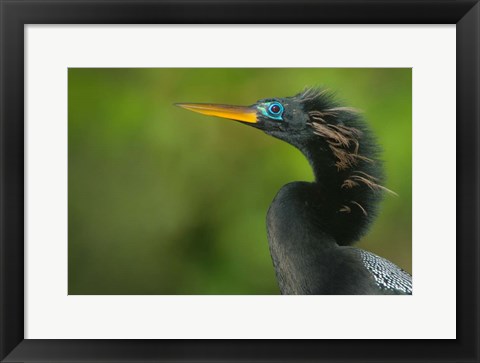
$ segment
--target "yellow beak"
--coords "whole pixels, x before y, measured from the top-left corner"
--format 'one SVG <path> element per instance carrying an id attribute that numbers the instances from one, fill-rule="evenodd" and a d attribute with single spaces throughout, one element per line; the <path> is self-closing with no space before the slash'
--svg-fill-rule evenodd
<path id="1" fill-rule="evenodd" d="M 191 111 L 206 115 L 213 116 L 235 120 L 250 123 L 257 123 L 257 112 L 256 108 L 243 106 L 237 106 L 217 104 L 186 103 L 178 103 L 175 105 L 184 108 Z"/>

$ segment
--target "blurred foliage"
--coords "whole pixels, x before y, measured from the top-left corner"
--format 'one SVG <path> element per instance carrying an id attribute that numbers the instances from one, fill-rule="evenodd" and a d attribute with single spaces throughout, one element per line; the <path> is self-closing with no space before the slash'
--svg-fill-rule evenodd
<path id="1" fill-rule="evenodd" d="M 177 102 L 208 102 L 247 105 L 265 97 L 294 95 L 306 87 L 323 85 L 332 90 L 348 105 L 362 110 L 383 147 L 388 187 L 398 193 L 398 197 L 387 195 L 378 218 L 368 235 L 357 245 L 387 258 L 411 272 L 412 162 L 411 69 L 83 69 L 73 68 L 68 71 L 69 209 L 69 294 L 279 294 L 266 238 L 265 216 L 270 203 L 281 186 L 292 181 L 313 179 L 310 167 L 302 155 L 289 145 L 242 124 L 196 114 L 173 106 Z"/>

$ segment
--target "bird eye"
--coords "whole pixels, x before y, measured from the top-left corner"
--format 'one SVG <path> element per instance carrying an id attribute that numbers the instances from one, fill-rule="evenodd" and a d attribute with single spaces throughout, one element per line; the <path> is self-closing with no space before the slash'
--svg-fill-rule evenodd
<path id="1" fill-rule="evenodd" d="M 269 109 L 270 113 L 274 114 L 276 115 L 280 113 L 281 109 L 280 105 L 275 103 L 275 104 L 270 105 Z"/>
<path id="2" fill-rule="evenodd" d="M 264 107 L 262 107 L 262 111 L 265 115 L 266 116 L 272 119 L 278 120 L 282 120 L 282 115 L 284 111 L 284 108 L 282 104 L 278 102 L 272 102 L 270 103 L 266 103 Z"/>

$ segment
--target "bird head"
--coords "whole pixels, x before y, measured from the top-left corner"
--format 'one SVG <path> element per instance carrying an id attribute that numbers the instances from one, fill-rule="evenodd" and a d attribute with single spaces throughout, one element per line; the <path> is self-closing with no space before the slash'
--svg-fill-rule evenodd
<path id="1" fill-rule="evenodd" d="M 220 104 L 178 103 L 177 106 L 202 114 L 234 120 L 261 130 L 298 148 L 309 158 L 318 151 L 323 151 L 323 155 L 329 156 L 332 162 L 327 164 L 336 166 L 338 171 L 347 170 L 368 159 L 376 153 L 371 135 L 356 109 L 341 106 L 327 90 L 317 89 L 308 89 L 292 97 L 262 99 L 249 106 L 236 106 Z M 362 156 L 360 152 L 361 148 L 364 152 Z"/>

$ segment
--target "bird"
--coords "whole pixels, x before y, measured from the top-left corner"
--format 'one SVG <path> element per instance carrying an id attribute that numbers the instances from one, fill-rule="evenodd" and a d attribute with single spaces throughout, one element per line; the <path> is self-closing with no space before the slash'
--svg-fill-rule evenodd
<path id="1" fill-rule="evenodd" d="M 378 213 L 380 203 L 386 193 L 393 193 L 383 185 L 385 178 L 383 163 L 380 159 L 381 148 L 378 141 L 361 112 L 339 101 L 336 94 L 323 87 L 307 88 L 293 96 L 264 98 L 249 106 L 240 106 L 206 103 L 175 103 L 181 108 L 205 115 L 234 120 L 262 131 L 297 148 L 306 157 L 313 171 L 314 181 L 297 181 L 286 184 L 277 193 L 267 211 L 266 223 L 269 248 L 280 292 L 284 295 L 412 295 L 412 276 L 390 261 L 373 253 L 352 246 L 365 235 Z"/>

